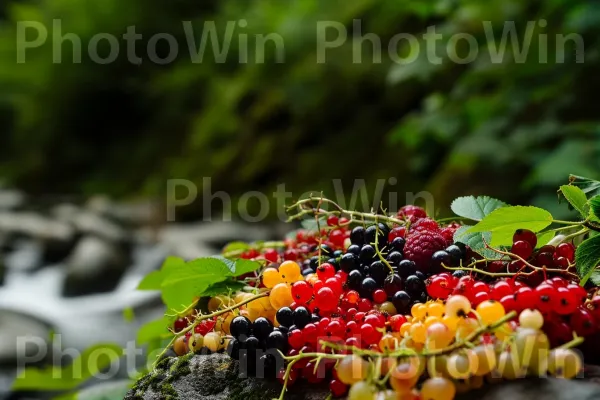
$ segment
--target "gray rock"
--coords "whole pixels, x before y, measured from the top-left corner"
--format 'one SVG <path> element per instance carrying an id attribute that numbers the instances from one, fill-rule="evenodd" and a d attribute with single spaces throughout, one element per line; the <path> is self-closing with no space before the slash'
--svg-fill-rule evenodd
<path id="1" fill-rule="evenodd" d="M 118 244 L 96 236 L 86 236 L 80 240 L 75 249 L 67 260 L 66 276 L 63 287 L 63 296 L 77 296 L 87 294 L 112 291 L 117 285 L 127 267 L 131 263 L 129 251 Z"/>
<path id="2" fill-rule="evenodd" d="M 0 311 L 0 365 L 15 365 L 19 361 L 26 361 L 28 356 L 32 360 L 41 348 L 35 344 L 43 345 L 47 351 L 47 345 L 50 338 L 51 327 L 37 320 L 31 316 L 5 310 Z M 44 361 L 45 357 L 41 357 L 41 352 L 40 357 L 37 361 L 37 363 Z M 22 340 L 19 345 L 18 339 Z"/>
<path id="3" fill-rule="evenodd" d="M 14 246 L 14 250 L 4 257 L 6 269 L 7 268 L 14 271 L 29 272 L 36 270 L 42 265 L 42 256 L 43 248 L 41 242 L 28 239 L 15 240 Z"/>
<path id="4" fill-rule="evenodd" d="M 1 287 L 4 283 L 4 280 L 6 269 L 3 256 L 4 255 L 0 254 L 0 285 Z"/>
<path id="5" fill-rule="evenodd" d="M 166 399 L 197 400 L 268 400 L 279 397 L 281 386 L 277 381 L 253 378 L 240 378 L 239 363 L 230 359 L 225 354 L 214 354 L 210 355 L 198 355 L 162 360 L 155 371 L 141 378 L 127 394 L 124 400 L 162 400 Z M 600 399 L 600 385 L 582 380 L 561 380 L 552 378 L 544 379 L 529 378 L 524 380 L 484 386 L 482 389 L 457 396 L 456 400 L 572 400 L 577 399 L 585 400 Z M 327 398 L 329 392 L 327 383 L 314 385 L 298 382 L 285 395 L 286 400 L 321 400 Z"/>
<path id="6" fill-rule="evenodd" d="M 16 190 L 0 189 L 0 210 L 12 210 L 17 209 L 21 207 L 25 204 L 26 198 L 25 194 L 21 192 Z"/>
<path id="7" fill-rule="evenodd" d="M 129 234 L 124 228 L 107 218 L 94 212 L 87 210 L 78 208 L 69 204 L 59 206 L 52 211 L 52 214 L 57 216 L 63 222 L 72 224 L 79 234 L 90 234 L 102 237 L 108 240 L 122 242 L 129 239 Z"/>
<path id="8" fill-rule="evenodd" d="M 89 199 L 86 205 L 87 209 L 97 214 L 131 226 L 154 225 L 165 220 L 160 214 L 158 203 L 149 200 L 127 203 L 116 203 L 107 197 L 103 196 L 96 196 Z"/>

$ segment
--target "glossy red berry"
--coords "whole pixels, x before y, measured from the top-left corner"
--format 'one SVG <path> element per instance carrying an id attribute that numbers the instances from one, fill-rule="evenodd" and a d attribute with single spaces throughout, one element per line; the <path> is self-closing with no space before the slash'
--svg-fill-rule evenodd
<path id="1" fill-rule="evenodd" d="M 494 300 L 499 301 L 505 297 L 513 294 L 513 289 L 511 285 L 506 281 L 499 281 L 492 286 L 491 291 L 491 298 Z"/>
<path id="2" fill-rule="evenodd" d="M 561 315 L 567 315 L 571 314 L 578 308 L 579 304 L 574 294 L 570 290 L 565 287 L 558 287 L 557 290 L 556 300 L 554 310 L 557 313 Z"/>
<path id="3" fill-rule="evenodd" d="M 512 253 L 520 257 L 525 260 L 526 260 L 532 255 L 533 249 L 533 248 L 530 243 L 522 240 L 520 241 L 514 242 L 511 248 L 511 253 Z"/>
<path id="4" fill-rule="evenodd" d="M 315 296 L 316 305 L 320 310 L 327 311 L 331 311 L 337 309 L 339 296 L 336 296 L 333 290 L 328 287 L 321 287 L 317 292 Z"/>
<path id="5" fill-rule="evenodd" d="M 343 284 L 341 279 L 335 276 L 334 277 L 328 278 L 325 282 L 325 287 L 328 287 L 333 290 L 333 291 L 337 297 L 341 296 L 343 292 Z"/>
<path id="6" fill-rule="evenodd" d="M 296 381 L 298 377 L 298 373 L 296 370 L 292 369 L 290 372 L 288 376 L 287 383 L 288 386 L 292 386 Z M 285 381 L 286 368 L 283 368 L 277 372 L 277 379 L 282 385 L 286 382 Z"/>
<path id="7" fill-rule="evenodd" d="M 299 253 L 297 249 L 287 249 L 289 250 L 285 250 L 283 254 L 283 259 L 287 261 L 297 261 L 299 257 Z"/>
<path id="8" fill-rule="evenodd" d="M 524 241 L 528 243 L 533 250 L 536 247 L 537 243 L 537 237 L 535 233 L 530 230 L 524 229 L 517 229 L 514 234 L 513 237 L 513 244 L 519 241 Z"/>
<path id="9" fill-rule="evenodd" d="M 472 303 L 475 307 L 481 303 L 485 301 L 490 300 L 490 296 L 488 292 L 480 291 L 482 292 L 475 293 L 472 298 Z"/>
<path id="10" fill-rule="evenodd" d="M 365 323 L 361 325 L 360 330 L 361 340 L 367 345 L 378 343 L 382 335 L 381 332 L 378 332 L 375 327 L 369 324 Z"/>
<path id="11" fill-rule="evenodd" d="M 380 304 L 386 301 L 387 299 L 387 295 L 385 291 L 381 289 L 378 289 L 374 291 L 372 297 L 373 297 L 373 301 L 377 304 Z"/>
<path id="12" fill-rule="evenodd" d="M 325 281 L 329 278 L 331 278 L 335 276 L 336 271 L 333 265 L 329 263 L 323 263 L 316 269 L 317 276 L 320 280 Z"/>
<path id="13" fill-rule="evenodd" d="M 371 301 L 365 298 L 361 298 L 358 304 L 358 311 L 362 312 L 366 312 L 372 309 L 372 305 Z"/>
<path id="14" fill-rule="evenodd" d="M 317 366 L 315 362 L 308 362 L 302 371 L 302 376 L 310 383 L 316 384 L 322 381 L 325 377 L 325 373 L 320 366 Z"/>
<path id="15" fill-rule="evenodd" d="M 318 329 L 316 325 L 312 323 L 308 323 L 302 330 L 302 337 L 304 341 L 304 344 L 315 345 L 316 345 L 318 336 Z"/>
<path id="16" fill-rule="evenodd" d="M 524 286 L 520 288 L 515 292 L 514 296 L 516 303 L 520 310 L 531 309 L 535 309 L 537 305 L 538 298 L 536 292 L 532 288 Z"/>
<path id="17" fill-rule="evenodd" d="M 339 222 L 339 217 L 335 215 L 329 215 L 327 218 L 327 225 L 331 227 L 338 226 Z"/>
<path id="18" fill-rule="evenodd" d="M 572 283 L 571 283 L 566 286 L 568 290 L 570 290 L 574 295 L 576 299 L 579 304 L 580 305 L 584 304 L 587 299 L 587 293 L 585 289 L 579 285 Z"/>
<path id="19" fill-rule="evenodd" d="M 277 250 L 273 249 L 269 248 L 271 249 L 266 249 L 263 254 L 263 257 L 267 260 L 274 263 L 278 261 L 279 257 Z"/>
<path id="20" fill-rule="evenodd" d="M 391 243 L 394 239 L 398 237 L 405 238 L 406 234 L 406 228 L 404 227 L 396 227 L 392 229 L 388 235 L 388 242 L 390 242 Z"/>
<path id="21" fill-rule="evenodd" d="M 178 318 L 174 323 L 173 328 L 175 332 L 179 332 L 186 328 L 188 325 L 188 320 L 185 318 Z"/>
<path id="22" fill-rule="evenodd" d="M 432 279 L 427 286 L 427 292 L 429 296 L 435 299 L 447 299 L 453 291 L 453 286 L 451 283 L 451 277 L 450 279 L 444 276 L 440 276 L 438 275 Z"/>
<path id="23" fill-rule="evenodd" d="M 575 246 L 571 243 L 562 243 L 557 246 L 555 253 L 558 257 L 563 257 L 570 261 L 571 262 L 573 262 L 575 258 Z"/>
<path id="24" fill-rule="evenodd" d="M 337 247 L 343 247 L 346 236 L 345 238 L 344 232 L 340 229 L 333 229 L 329 234 L 329 239 L 334 246 Z"/>
<path id="25" fill-rule="evenodd" d="M 520 310 L 514 298 L 514 295 L 505 295 L 500 301 L 500 303 L 503 307 L 506 313 L 508 313 L 512 311 L 516 311 Z"/>
<path id="26" fill-rule="evenodd" d="M 304 346 L 305 342 L 302 331 L 298 329 L 294 329 L 288 333 L 288 342 L 290 346 L 294 349 L 298 350 Z"/>
<path id="27" fill-rule="evenodd" d="M 564 270 L 568 269 L 570 264 L 568 259 L 564 257 L 559 257 L 554 259 L 554 262 L 556 266 Z"/>
<path id="28" fill-rule="evenodd" d="M 297 281 L 292 285 L 291 290 L 292 296 L 294 300 L 297 304 L 305 304 L 310 301 L 313 295 L 313 289 L 309 283 L 305 281 Z"/>
<path id="29" fill-rule="evenodd" d="M 541 284 L 535 288 L 535 291 L 537 299 L 537 308 L 542 312 L 548 312 L 552 311 L 556 303 L 557 299 L 557 292 L 556 288 L 548 284 Z"/>
<path id="30" fill-rule="evenodd" d="M 571 326 L 579 336 L 589 336 L 596 332 L 596 326 L 595 321 L 590 311 L 582 307 L 578 307 L 575 311 L 571 316 L 570 323 Z"/>
<path id="31" fill-rule="evenodd" d="M 407 320 L 405 316 L 400 314 L 397 314 L 393 316 L 389 319 L 391 329 L 395 332 L 399 332 L 401 327 Z"/>
<path id="32" fill-rule="evenodd" d="M 330 381 L 329 388 L 333 397 L 341 397 L 345 395 L 348 391 L 348 386 L 336 379 Z"/>

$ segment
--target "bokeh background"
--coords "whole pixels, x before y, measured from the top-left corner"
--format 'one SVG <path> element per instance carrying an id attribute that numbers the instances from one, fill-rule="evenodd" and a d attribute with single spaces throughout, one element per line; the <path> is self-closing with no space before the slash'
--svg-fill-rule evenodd
<path id="1" fill-rule="evenodd" d="M 440 216 L 446 213 L 451 199 L 464 194 L 487 194 L 514 204 L 530 203 L 548 208 L 558 216 L 566 210 L 557 205 L 556 188 L 570 173 L 598 178 L 600 171 L 600 118 L 597 95 L 600 90 L 600 4 L 590 0 L 488 0 L 432 0 L 428 1 L 362 0 L 215 1 L 100 0 L 93 2 L 74 0 L 1 1 L 0 6 L 0 173 L 4 188 L 15 188 L 2 214 L 0 226 L 4 239 L 4 287 L 0 287 L 1 307 L 21 314 L 30 305 L 23 299 L 45 290 L 56 280 L 55 305 L 69 315 L 82 297 L 102 304 L 115 289 L 125 297 L 108 313 L 122 324 L 120 309 L 131 307 L 160 312 L 151 298 L 139 300 L 133 293 L 136 279 L 157 266 L 165 254 L 197 255 L 216 250 L 225 240 L 237 238 L 268 238 L 271 231 L 263 226 L 244 227 L 171 224 L 163 228 L 166 181 L 173 178 L 187 179 L 200 186 L 204 177 L 211 177 L 212 191 L 223 190 L 235 199 L 250 189 L 270 194 L 282 182 L 294 194 L 312 190 L 332 191 L 332 179 L 341 179 L 348 191 L 356 178 L 364 179 L 372 192 L 378 179 L 397 178 L 397 184 L 385 189 L 401 193 L 425 190 L 433 193 Z M 65 63 L 52 63 L 52 43 L 27 52 L 27 63 L 16 64 L 16 22 L 39 21 L 50 29 L 55 18 L 61 19 L 63 33 L 77 33 L 84 44 L 101 31 L 121 36 L 131 24 L 144 36 L 137 51 L 145 60 L 140 64 L 129 63 L 123 48 L 117 62 L 99 66 L 84 55 L 82 64 L 69 63 L 71 44 L 63 45 Z M 385 45 L 397 33 L 423 34 L 431 24 L 447 39 L 454 33 L 468 33 L 479 39 L 479 58 L 465 66 L 449 61 L 443 40 L 437 54 L 445 59 L 440 65 L 431 64 L 423 54 L 409 65 L 396 65 L 385 53 L 381 64 L 370 62 L 370 46 L 365 43 L 362 63 L 353 63 L 352 19 L 360 19 L 364 33 L 376 33 Z M 227 62 L 219 65 L 209 56 L 200 64 L 191 64 L 181 21 L 200 27 L 204 21 L 216 21 L 218 26 L 242 19 L 247 21 L 246 35 L 278 33 L 285 39 L 285 63 L 277 64 L 271 51 L 264 64 L 239 64 L 237 42 L 233 41 Z M 510 43 L 503 64 L 491 64 L 482 21 L 491 21 L 499 40 L 506 21 L 515 21 L 522 42 L 527 21 L 547 20 L 546 28 L 536 27 L 526 63 L 514 63 Z M 64 275 L 75 264 L 88 271 L 96 268 L 72 261 L 82 239 L 103 241 L 79 251 L 84 260 L 97 258 L 90 249 L 122 250 L 124 258 L 104 263 L 117 266 L 114 279 L 102 274 L 107 283 L 68 290 Z M 316 64 L 316 21 L 338 21 L 347 27 L 350 39 L 340 48 L 328 50 L 326 64 Z M 150 63 L 143 50 L 151 35 L 167 32 L 179 39 L 181 56 L 167 66 Z M 584 63 L 578 63 L 572 42 L 565 48 L 564 63 L 556 63 L 555 34 L 577 33 L 585 40 Z M 73 329 L 73 345 L 82 348 L 91 341 L 115 339 L 111 333 Z M 56 220 L 74 229 L 58 250 L 48 236 Z M 178 213 L 181 223 L 203 218 L 203 203 L 195 202 Z M 42 217 L 44 229 L 23 231 L 22 215 Z M 538 34 L 548 34 L 548 63 L 538 61 Z M 11 361 L 5 361 L 7 376 L 2 387 L 10 387 Z M 56 328 L 61 312 L 42 321 Z M 117 341 L 134 335 L 135 327 L 122 330 Z M 59 271 L 50 279 L 47 270 Z"/>

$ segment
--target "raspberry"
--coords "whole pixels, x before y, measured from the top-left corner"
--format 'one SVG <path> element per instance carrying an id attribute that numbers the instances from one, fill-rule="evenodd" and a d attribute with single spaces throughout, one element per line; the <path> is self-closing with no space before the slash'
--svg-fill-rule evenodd
<path id="1" fill-rule="evenodd" d="M 414 262 L 418 270 L 424 273 L 428 271 L 430 265 L 430 261 L 434 253 L 439 250 L 443 250 L 447 246 L 446 239 L 437 232 L 425 231 L 408 236 L 404 249 L 405 258 Z"/>
<path id="2" fill-rule="evenodd" d="M 455 233 L 456 232 L 456 228 L 450 227 L 445 227 L 440 230 L 440 234 L 444 237 L 449 245 L 453 243 L 454 232 Z"/>
<path id="3" fill-rule="evenodd" d="M 434 220 L 427 218 L 421 218 L 412 225 L 411 224 L 410 229 L 411 233 L 418 232 L 431 231 L 438 232 L 439 230 L 439 225 Z"/>
<path id="4" fill-rule="evenodd" d="M 422 218 L 426 218 L 427 216 L 426 211 L 422 208 L 417 206 L 411 205 L 406 205 L 401 208 L 397 213 L 398 217 L 403 218 L 407 218 L 414 217 L 415 219 L 416 220 Z"/>

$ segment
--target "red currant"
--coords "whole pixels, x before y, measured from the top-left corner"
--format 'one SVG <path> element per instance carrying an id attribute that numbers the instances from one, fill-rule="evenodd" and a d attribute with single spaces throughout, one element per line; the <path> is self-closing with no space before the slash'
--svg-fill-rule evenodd
<path id="1" fill-rule="evenodd" d="M 571 262 L 573 262 L 575 258 L 575 246 L 571 243 L 562 243 L 557 246 L 555 253 L 559 257 L 563 257 L 570 261 Z"/>
<path id="2" fill-rule="evenodd" d="M 299 256 L 299 254 L 298 250 L 294 249 L 289 249 L 285 251 L 284 250 L 283 258 L 284 260 L 289 261 L 297 261 Z"/>
<path id="3" fill-rule="evenodd" d="M 591 313 L 586 309 L 582 307 L 578 307 L 575 311 L 571 316 L 570 323 L 576 333 L 580 336 L 589 336 L 593 334 L 596 330 L 595 321 Z"/>
<path id="4" fill-rule="evenodd" d="M 334 277 L 336 272 L 334 267 L 332 264 L 328 263 L 323 263 L 318 267 L 316 272 L 319 279 L 323 281 L 325 281 L 329 278 Z"/>
<path id="5" fill-rule="evenodd" d="M 302 336 L 305 344 L 315 345 L 317 342 L 318 333 L 318 329 L 316 325 L 312 323 L 308 323 L 302 330 Z"/>
<path id="6" fill-rule="evenodd" d="M 313 295 L 313 289 L 310 284 L 305 281 L 297 281 L 292 285 L 291 290 L 292 296 L 294 300 L 297 304 L 305 304 L 310 301 Z"/>
<path id="7" fill-rule="evenodd" d="M 373 301 L 377 304 L 380 304 L 386 301 L 387 299 L 387 295 L 385 291 L 381 289 L 378 289 L 374 291 L 372 297 L 373 297 Z"/>
<path id="8" fill-rule="evenodd" d="M 538 252 L 537 256 L 536 254 L 535 264 L 539 267 L 553 268 L 554 264 L 553 254 L 549 252 Z"/>
<path id="9" fill-rule="evenodd" d="M 274 263 L 278 261 L 279 257 L 277 250 L 270 248 L 268 249 L 266 249 L 263 254 L 264 258 L 269 261 Z"/>
<path id="10" fill-rule="evenodd" d="M 579 285 L 572 283 L 571 283 L 566 286 L 574 295 L 576 299 L 579 303 L 580 305 L 584 303 L 587 299 L 587 293 L 585 289 Z"/>
<path id="11" fill-rule="evenodd" d="M 348 386 L 336 379 L 330 381 L 329 388 L 331 392 L 333 397 L 341 397 L 345 395 L 348 391 Z"/>
<path id="12" fill-rule="evenodd" d="M 545 312 L 551 312 L 556 304 L 557 296 L 557 290 L 552 286 L 548 284 L 541 284 L 535 288 L 535 292 L 537 297 L 537 307 L 540 311 Z"/>
<path id="13" fill-rule="evenodd" d="M 174 323 L 173 328 L 175 332 L 179 332 L 188 327 L 188 320 L 185 318 L 178 318 Z"/>
<path id="14" fill-rule="evenodd" d="M 338 298 L 343 292 L 343 285 L 341 279 L 338 278 L 334 276 L 335 277 L 328 278 L 325 282 L 325 287 L 328 287 L 333 290 L 333 291 Z"/>
<path id="15" fill-rule="evenodd" d="M 332 227 L 337 226 L 338 226 L 339 222 L 339 217 L 335 215 L 329 215 L 327 218 L 327 225 Z"/>
<path id="16" fill-rule="evenodd" d="M 565 287 L 557 287 L 557 294 L 556 303 L 554 311 L 561 315 L 567 315 L 571 314 L 578 308 L 579 304 L 574 294 L 570 290 Z"/>
<path id="17" fill-rule="evenodd" d="M 519 308 L 514 298 L 514 295 L 508 295 L 504 296 L 500 301 L 500 303 L 503 307 L 506 313 L 510 313 L 509 312 L 518 310 Z"/>
<path id="18" fill-rule="evenodd" d="M 298 377 L 298 374 L 296 370 L 292 369 L 289 374 L 288 377 L 287 384 L 288 386 L 292 386 L 296 381 Z M 286 368 L 282 368 L 282 369 L 278 371 L 277 376 L 278 381 L 283 385 L 285 381 Z"/>
<path id="19" fill-rule="evenodd" d="M 513 289 L 510 284 L 506 281 L 500 281 L 498 282 L 492 286 L 491 295 L 491 299 L 499 301 L 506 296 L 512 295 L 513 293 Z"/>
<path id="20" fill-rule="evenodd" d="M 514 242 L 511 248 L 511 253 L 512 253 L 526 260 L 532 255 L 533 249 L 533 248 L 530 243 L 522 240 L 520 241 Z"/>
<path id="21" fill-rule="evenodd" d="M 391 243 L 394 239 L 398 237 L 405 238 L 406 234 L 406 228 L 404 227 L 394 227 L 390 232 L 388 236 L 388 241 Z"/>
<path id="22" fill-rule="evenodd" d="M 372 305 L 371 301 L 365 298 L 361 298 L 358 304 L 358 310 L 362 312 L 366 312 L 372 309 Z"/>
<path id="23" fill-rule="evenodd" d="M 448 298 L 453 291 L 453 288 L 451 288 L 450 280 L 444 276 L 440 276 L 441 274 L 432 279 L 427 286 L 427 292 L 430 297 L 437 299 L 444 299 Z"/>
<path id="24" fill-rule="evenodd" d="M 524 241 L 528 243 L 532 249 L 536 247 L 537 243 L 537 237 L 535 233 L 530 230 L 524 229 L 517 229 L 514 234 L 513 237 L 513 244 L 519 241 Z"/>
<path id="25" fill-rule="evenodd" d="M 531 309 L 535 309 L 537 305 L 537 295 L 533 289 L 525 286 L 520 288 L 515 292 L 514 297 L 517 304 L 520 310 Z"/>
<path id="26" fill-rule="evenodd" d="M 345 239 L 345 235 L 343 231 L 339 229 L 335 229 L 331 231 L 329 235 L 329 239 L 334 246 L 337 247 L 343 247 Z"/>
<path id="27" fill-rule="evenodd" d="M 304 346 L 305 342 L 302 331 L 298 329 L 294 329 L 288 333 L 288 342 L 290 346 L 294 349 L 298 350 Z"/>
<path id="28" fill-rule="evenodd" d="M 336 296 L 334 292 L 331 288 L 327 287 L 321 287 L 317 292 L 315 296 L 315 300 L 318 308 L 324 311 L 331 311 L 337 309 L 339 296 Z"/>

